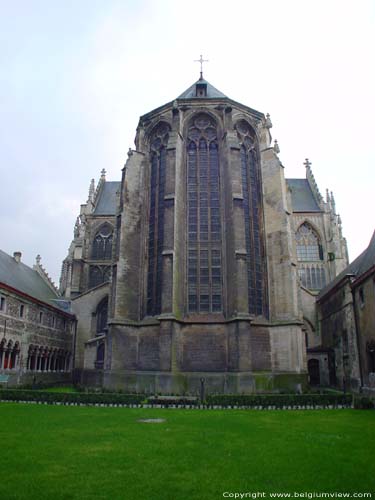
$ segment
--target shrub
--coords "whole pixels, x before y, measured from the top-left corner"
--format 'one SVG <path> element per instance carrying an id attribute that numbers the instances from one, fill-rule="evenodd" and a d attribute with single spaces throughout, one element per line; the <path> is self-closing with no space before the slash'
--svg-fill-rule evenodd
<path id="1" fill-rule="evenodd" d="M 354 408 L 357 409 L 374 409 L 374 401 L 372 401 L 369 397 L 365 397 L 363 396 L 361 397 L 354 397 Z"/>
<path id="2" fill-rule="evenodd" d="M 98 393 L 75 393 L 49 392 L 28 390 L 12 389 L 7 389 L 5 390 L 0 390 L 0 400 L 5 401 L 30 401 L 50 403 L 60 403 L 67 404 L 71 403 L 82 404 L 140 404 L 144 400 L 144 396 L 139 394 Z"/>
<path id="3" fill-rule="evenodd" d="M 320 406 L 325 407 L 332 406 L 336 407 L 339 405 L 346 406 L 350 406 L 352 401 L 351 395 L 337 394 L 256 394 L 252 395 L 208 395 L 205 402 L 209 405 L 217 405 L 225 407 L 234 406 L 240 406 L 253 407 L 257 406 L 266 407 L 271 406 L 277 408 L 301 406 Z"/>

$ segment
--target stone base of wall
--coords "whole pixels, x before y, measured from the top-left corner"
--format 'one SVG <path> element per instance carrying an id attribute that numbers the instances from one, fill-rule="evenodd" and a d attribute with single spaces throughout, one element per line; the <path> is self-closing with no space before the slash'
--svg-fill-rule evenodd
<path id="1" fill-rule="evenodd" d="M 134 372 L 117 370 L 119 371 L 105 371 L 103 381 L 104 389 L 116 391 L 120 390 L 131 393 L 187 395 L 200 395 L 201 385 L 201 379 L 204 379 L 204 386 L 205 394 L 249 394 L 269 392 L 279 393 L 288 391 L 293 392 L 302 392 L 307 386 L 307 374 L 275 373 L 253 373 L 249 372 L 233 373 L 182 372 L 178 373 L 152 372 Z"/>
<path id="2" fill-rule="evenodd" d="M 52 373 L 44 372 L 28 372 L 24 373 L 14 372 L 11 373 L 7 372 L 3 372 L 9 376 L 8 382 L 6 384 L 2 384 L 3 387 L 11 387 L 24 386 L 43 385 L 70 385 L 72 382 L 72 374 L 64 372 L 59 373 L 51 372 Z"/>

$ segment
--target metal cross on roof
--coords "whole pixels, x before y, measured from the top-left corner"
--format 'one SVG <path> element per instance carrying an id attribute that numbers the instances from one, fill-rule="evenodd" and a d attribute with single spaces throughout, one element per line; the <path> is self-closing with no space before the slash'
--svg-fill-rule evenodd
<path id="1" fill-rule="evenodd" d="M 200 59 L 198 60 L 194 60 L 194 62 L 199 62 L 201 66 L 200 73 L 200 79 L 203 79 L 203 63 L 205 62 L 209 62 L 208 60 L 204 60 L 202 55 L 200 55 Z"/>

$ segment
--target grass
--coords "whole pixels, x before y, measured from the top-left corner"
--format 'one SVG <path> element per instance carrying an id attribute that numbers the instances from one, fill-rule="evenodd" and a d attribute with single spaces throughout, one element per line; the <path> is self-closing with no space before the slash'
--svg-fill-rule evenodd
<path id="1" fill-rule="evenodd" d="M 375 448 L 375 412 L 354 410 L 299 411 L 189 410 L 171 410 L 51 406 L 4 403 L 0 405 L 0 472 L 0 499 L 37 499 L 184 500 L 206 500 L 223 499 L 223 491 L 234 492 L 375 492 L 374 456 Z M 166 422 L 159 424 L 137 423 L 138 418 L 165 418 Z"/>
<path id="2" fill-rule="evenodd" d="M 37 389 L 45 392 L 56 393 L 75 393 L 80 392 L 73 386 L 59 386 L 57 387 L 51 387 L 43 389 Z"/>

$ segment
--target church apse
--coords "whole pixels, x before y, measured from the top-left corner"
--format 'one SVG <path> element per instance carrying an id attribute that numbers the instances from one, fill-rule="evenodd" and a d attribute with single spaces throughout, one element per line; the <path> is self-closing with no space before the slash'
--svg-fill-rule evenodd
<path id="1" fill-rule="evenodd" d="M 151 392 L 194 392 L 200 388 L 200 378 L 205 378 L 207 391 L 226 392 L 254 392 L 265 386 L 275 391 L 279 374 L 289 374 L 292 388 L 304 380 L 306 369 L 303 362 L 302 325 L 298 312 L 296 271 L 291 266 L 291 234 L 288 230 L 286 207 L 282 198 L 285 188 L 281 165 L 270 143 L 268 122 L 263 114 L 229 99 L 205 80 L 201 79 L 177 99 L 141 117 L 137 130 L 136 149 L 130 150 L 124 171 L 116 217 L 118 222 L 113 236 L 116 248 L 112 255 L 111 291 L 103 379 L 104 387 Z M 104 246 L 106 235 L 99 233 L 98 247 Z"/>

